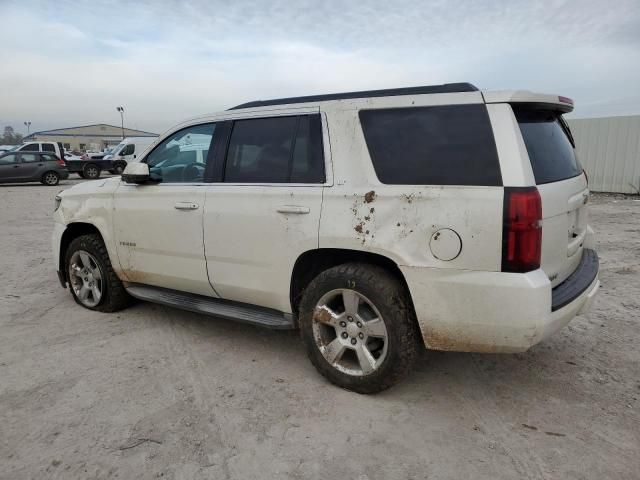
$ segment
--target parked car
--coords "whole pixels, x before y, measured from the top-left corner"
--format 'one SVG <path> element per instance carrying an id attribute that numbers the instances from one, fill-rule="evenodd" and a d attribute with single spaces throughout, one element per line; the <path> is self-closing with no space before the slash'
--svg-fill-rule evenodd
<path id="1" fill-rule="evenodd" d="M 0 155 L 0 183 L 15 183 L 40 182 L 45 185 L 52 186 L 58 184 L 60 179 L 67 179 L 69 174 L 65 167 L 65 163 L 52 153 L 38 152 L 7 152 Z"/>
<path id="2" fill-rule="evenodd" d="M 110 171 L 113 167 L 112 161 L 99 158 L 86 158 L 83 156 L 79 158 L 70 158 L 66 161 L 68 170 L 71 173 L 75 173 L 82 178 L 93 180 L 99 178 L 103 170 Z"/>
<path id="3" fill-rule="evenodd" d="M 12 151 L 18 147 L 17 145 L 0 145 L 0 153 L 9 152 L 7 151 Z"/>
<path id="4" fill-rule="evenodd" d="M 35 141 L 31 142 L 27 142 L 15 149 L 15 151 L 30 152 L 47 152 L 55 154 L 59 159 L 64 159 L 64 148 L 61 142 L 40 142 Z"/>
<path id="5" fill-rule="evenodd" d="M 104 159 L 109 159 L 113 161 L 114 168 L 110 172 L 116 174 L 121 174 L 128 162 L 134 161 L 145 149 L 155 141 L 157 137 L 148 137 L 130 137 L 123 139 L 121 143 L 116 146 L 110 154 L 105 155 Z"/>
<path id="6" fill-rule="evenodd" d="M 299 328 L 310 359 L 321 374 L 339 386 L 363 393 L 380 392 L 408 374 L 420 348 L 473 352 L 522 352 L 543 340 L 588 309 L 599 287 L 597 256 L 587 210 L 589 192 L 586 177 L 575 154 L 572 135 L 561 115 L 574 109 L 570 98 L 519 91 L 480 92 L 471 83 L 349 93 L 251 102 L 225 112 L 184 122 L 161 137 L 137 162 L 128 164 L 121 178 L 75 186 L 58 195 L 53 238 L 54 261 L 61 282 L 82 307 L 109 313 L 124 308 L 135 298 L 272 328 Z"/>

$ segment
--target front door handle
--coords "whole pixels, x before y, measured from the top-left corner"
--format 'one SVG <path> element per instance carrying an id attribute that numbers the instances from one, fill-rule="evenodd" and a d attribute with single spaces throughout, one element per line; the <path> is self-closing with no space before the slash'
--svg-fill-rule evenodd
<path id="1" fill-rule="evenodd" d="M 277 212 L 279 213 L 288 214 L 307 214 L 311 211 L 308 207 L 292 205 L 285 205 L 277 208 Z"/>
<path id="2" fill-rule="evenodd" d="M 189 202 L 177 202 L 174 206 L 175 209 L 182 210 L 195 210 L 199 208 L 199 206 L 197 203 Z"/>

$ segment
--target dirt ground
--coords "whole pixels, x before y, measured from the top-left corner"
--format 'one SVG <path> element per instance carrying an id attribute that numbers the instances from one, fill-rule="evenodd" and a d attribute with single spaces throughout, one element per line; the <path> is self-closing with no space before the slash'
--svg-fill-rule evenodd
<path id="1" fill-rule="evenodd" d="M 118 314 L 94 313 L 77 306 L 57 281 L 50 251 L 53 197 L 61 187 L 0 186 L 0 478 L 5 479 L 157 479 L 343 478 L 354 479 L 640 479 L 640 199 L 598 195 L 592 200 L 592 224 L 598 236 L 602 289 L 590 314 L 575 319 L 570 326 L 523 355 L 492 355 L 425 352 L 413 374 L 402 384 L 377 396 L 363 396 L 338 389 L 324 381 L 309 363 L 295 333 L 266 330 L 142 302 Z"/>

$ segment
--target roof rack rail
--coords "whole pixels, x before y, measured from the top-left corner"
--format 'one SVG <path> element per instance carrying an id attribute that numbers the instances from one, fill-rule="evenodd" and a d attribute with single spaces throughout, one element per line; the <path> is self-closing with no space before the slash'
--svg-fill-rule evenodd
<path id="1" fill-rule="evenodd" d="M 260 100 L 244 103 L 233 107 L 228 110 L 230 110 L 268 106 L 336 100 L 375 97 L 411 95 L 445 93 L 473 92 L 478 91 L 477 87 L 470 83 L 450 83 L 441 85 L 410 87 L 404 88 L 372 90 L 307 96 L 283 98 L 268 100 Z"/>

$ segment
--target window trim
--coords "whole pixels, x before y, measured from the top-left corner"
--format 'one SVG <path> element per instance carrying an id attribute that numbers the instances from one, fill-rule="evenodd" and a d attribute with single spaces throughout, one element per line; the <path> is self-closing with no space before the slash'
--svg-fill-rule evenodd
<path id="1" fill-rule="evenodd" d="M 330 160 L 330 152 L 326 116 L 324 112 L 312 111 L 299 112 L 293 111 L 284 111 L 276 115 L 271 112 L 259 112 L 263 115 L 249 115 L 230 119 L 226 121 L 229 125 L 228 135 L 226 141 L 224 150 L 216 160 L 219 164 L 216 179 L 211 182 L 217 185 L 239 186 L 282 187 L 323 187 L 333 185 L 333 178 Z M 225 182 L 224 177 L 226 169 L 227 155 L 234 126 L 237 121 L 260 119 L 266 119 L 286 117 L 297 117 L 294 140 L 291 147 L 289 166 L 291 170 L 292 164 L 291 160 L 293 156 L 300 124 L 300 116 L 319 115 L 321 131 L 321 153 L 323 157 L 324 175 L 324 181 L 311 183 L 263 182 Z"/>

